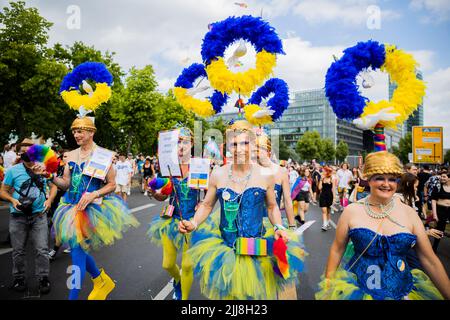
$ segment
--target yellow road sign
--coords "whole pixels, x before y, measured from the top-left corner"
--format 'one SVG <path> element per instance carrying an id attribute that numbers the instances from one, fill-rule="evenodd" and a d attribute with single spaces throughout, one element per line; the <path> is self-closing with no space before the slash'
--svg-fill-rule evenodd
<path id="1" fill-rule="evenodd" d="M 412 132 L 412 140 L 413 162 L 416 163 L 443 164 L 443 127 L 419 126 L 414 126 Z"/>

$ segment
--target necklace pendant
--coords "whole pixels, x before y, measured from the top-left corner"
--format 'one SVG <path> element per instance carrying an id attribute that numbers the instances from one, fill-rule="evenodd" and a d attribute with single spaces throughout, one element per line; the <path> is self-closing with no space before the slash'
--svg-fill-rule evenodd
<path id="1" fill-rule="evenodd" d="M 228 191 L 224 191 L 222 194 L 222 196 L 223 200 L 227 201 L 229 200 L 231 196 L 229 192 Z"/>

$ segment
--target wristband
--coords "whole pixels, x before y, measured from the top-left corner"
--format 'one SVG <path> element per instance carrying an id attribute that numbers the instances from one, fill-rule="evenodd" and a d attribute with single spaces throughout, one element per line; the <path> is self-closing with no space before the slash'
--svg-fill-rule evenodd
<path id="1" fill-rule="evenodd" d="M 190 219 L 192 220 L 188 220 L 194 225 L 194 229 L 191 231 L 193 231 L 197 230 L 198 226 L 198 225 L 195 221 L 194 219 Z"/>
<path id="2" fill-rule="evenodd" d="M 298 227 L 296 225 L 289 225 L 289 230 L 294 230 Z"/>
<path id="3" fill-rule="evenodd" d="M 283 226 L 278 224 L 275 224 L 274 227 L 275 232 L 279 230 L 285 230 L 287 229 Z"/>
<path id="4" fill-rule="evenodd" d="M 46 179 L 50 181 L 54 181 L 53 180 L 55 177 L 56 176 L 52 173 L 50 173 L 46 176 L 45 177 Z"/>

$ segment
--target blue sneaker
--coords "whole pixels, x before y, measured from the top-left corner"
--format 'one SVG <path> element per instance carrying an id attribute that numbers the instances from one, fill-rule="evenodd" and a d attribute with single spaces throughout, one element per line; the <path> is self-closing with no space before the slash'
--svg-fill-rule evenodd
<path id="1" fill-rule="evenodd" d="M 173 299 L 174 300 L 182 300 L 182 294 L 181 285 L 181 281 L 176 282 L 174 279 L 173 284 L 174 288 Z"/>

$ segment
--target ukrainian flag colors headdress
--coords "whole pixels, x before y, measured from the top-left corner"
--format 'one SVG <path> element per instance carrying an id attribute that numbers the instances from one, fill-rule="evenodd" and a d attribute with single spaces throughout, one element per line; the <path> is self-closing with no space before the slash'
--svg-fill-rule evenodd
<path id="1" fill-rule="evenodd" d="M 95 131 L 96 129 L 93 117 L 86 117 L 87 114 L 95 110 L 103 103 L 107 102 L 111 96 L 111 86 L 114 79 L 103 63 L 93 62 L 86 62 L 79 65 L 66 75 L 62 82 L 60 89 L 60 93 L 64 101 L 73 109 L 79 111 L 78 117 L 72 124 L 71 129 L 81 129 Z M 92 87 L 87 80 L 95 82 L 95 91 Z M 80 85 L 86 94 L 80 93 Z"/>

